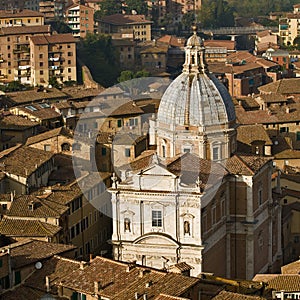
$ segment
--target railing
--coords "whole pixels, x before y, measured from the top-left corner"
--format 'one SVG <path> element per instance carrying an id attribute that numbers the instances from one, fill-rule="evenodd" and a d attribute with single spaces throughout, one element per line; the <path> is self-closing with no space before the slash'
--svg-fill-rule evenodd
<path id="1" fill-rule="evenodd" d="M 278 31 L 278 27 L 268 27 L 260 26 L 257 26 L 253 27 L 227 27 L 212 29 L 201 29 L 199 30 L 207 34 L 224 35 L 241 35 L 246 34 L 244 35 L 250 34 L 254 34 L 257 32 L 266 30 L 277 31 Z"/>

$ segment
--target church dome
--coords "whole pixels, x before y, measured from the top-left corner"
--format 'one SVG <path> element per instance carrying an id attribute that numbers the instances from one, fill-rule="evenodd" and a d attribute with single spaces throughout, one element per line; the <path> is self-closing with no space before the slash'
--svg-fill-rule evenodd
<path id="1" fill-rule="evenodd" d="M 188 39 L 185 51 L 185 61 L 182 74 L 177 77 L 170 85 L 165 92 L 161 100 L 158 112 L 158 122 L 170 125 L 178 126 L 204 126 L 223 125 L 235 121 L 235 112 L 233 103 L 230 95 L 225 87 L 214 75 L 209 73 L 206 66 L 204 54 L 205 50 L 201 39 L 194 30 L 194 34 Z"/>

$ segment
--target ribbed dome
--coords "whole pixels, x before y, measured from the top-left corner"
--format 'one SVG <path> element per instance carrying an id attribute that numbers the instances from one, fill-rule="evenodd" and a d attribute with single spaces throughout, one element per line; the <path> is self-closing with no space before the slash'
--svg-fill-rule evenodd
<path id="1" fill-rule="evenodd" d="M 181 73 L 170 85 L 165 92 L 161 100 L 158 112 L 158 121 L 167 124 L 180 125 L 203 126 L 224 124 L 229 122 L 235 120 L 235 112 L 231 97 L 226 89 L 214 75 L 199 74 L 191 79 L 189 74 Z M 187 123 L 187 114 L 189 119 Z"/>
<path id="2" fill-rule="evenodd" d="M 205 64 L 204 49 L 202 39 L 197 36 L 195 32 L 188 40 L 185 51 L 186 58 L 182 74 L 177 77 L 170 85 L 165 92 L 161 100 L 158 112 L 158 122 L 172 125 L 193 126 L 205 126 L 225 124 L 235 120 L 235 112 L 233 103 L 230 95 L 224 85 L 213 75 L 208 72 Z"/>

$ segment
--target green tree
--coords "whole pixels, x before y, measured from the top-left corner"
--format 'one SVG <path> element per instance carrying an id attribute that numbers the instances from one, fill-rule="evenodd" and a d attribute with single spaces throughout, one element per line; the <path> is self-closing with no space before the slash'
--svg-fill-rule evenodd
<path id="1" fill-rule="evenodd" d="M 193 12 L 189 12 L 185 14 L 184 14 L 182 18 L 182 21 L 181 21 L 183 25 L 184 25 L 186 29 L 190 30 L 192 25 L 195 20 L 195 14 Z"/>
<path id="2" fill-rule="evenodd" d="M 124 82 L 130 80 L 134 78 L 134 74 L 133 71 L 127 70 L 125 70 L 121 72 L 119 77 L 118 78 L 118 82 L 121 82 L 119 83 Z"/>
<path id="3" fill-rule="evenodd" d="M 60 84 L 58 82 L 56 77 L 50 77 L 49 80 L 49 85 L 50 85 L 55 88 L 60 88 Z"/>
<path id="4" fill-rule="evenodd" d="M 147 15 L 148 11 L 148 9 L 146 1 L 142 0 L 126 0 L 126 7 L 125 9 L 127 14 L 131 14 L 133 10 L 134 11 L 138 14 L 140 14 Z"/>
<path id="5" fill-rule="evenodd" d="M 111 37 L 107 35 L 95 34 L 89 33 L 84 40 L 81 40 L 78 44 L 78 56 L 81 61 L 89 68 L 94 79 L 96 81 L 105 87 L 111 86 L 116 83 L 119 73 L 118 57 L 114 47 L 113 48 Z"/>
<path id="6" fill-rule="evenodd" d="M 122 4 L 120 0 L 102 0 L 100 3 L 100 12 L 97 16 L 101 17 L 109 15 L 117 14 L 122 12 Z"/>

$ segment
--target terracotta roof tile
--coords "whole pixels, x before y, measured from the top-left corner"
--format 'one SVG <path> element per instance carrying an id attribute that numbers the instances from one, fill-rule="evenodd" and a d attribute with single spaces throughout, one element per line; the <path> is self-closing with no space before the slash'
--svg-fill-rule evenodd
<path id="1" fill-rule="evenodd" d="M 0 152 L 0 162 L 5 164 L 5 166 L 0 168 L 7 174 L 13 174 L 22 176 L 26 177 L 30 175 L 40 166 L 46 162 L 52 159 L 53 153 L 48 152 L 41 150 L 25 146 L 17 148 L 3 157 Z"/>
<path id="2" fill-rule="evenodd" d="M 66 128 L 65 127 L 62 127 L 58 128 L 51 130 L 45 132 L 28 138 L 26 142 L 26 146 L 41 142 L 42 141 L 58 136 L 64 136 L 69 138 L 73 138 L 73 136 L 71 132 Z"/>
<path id="3" fill-rule="evenodd" d="M 0 10 L 0 18 L 12 18 L 29 17 L 42 17 L 45 15 L 41 13 L 33 10 L 29 10 L 25 9 L 24 10 L 14 11 L 8 10 L 10 11 L 4 10 Z"/>
<path id="4" fill-rule="evenodd" d="M 80 261 L 69 259 L 56 255 L 51 258 L 45 261 L 41 269 L 35 271 L 32 276 L 30 276 L 25 282 L 26 287 L 30 287 L 46 292 L 45 279 L 47 275 L 50 280 L 50 285 L 52 288 L 51 292 L 57 293 L 57 287 L 64 276 L 72 273 L 76 270 L 80 268 Z"/>
<path id="5" fill-rule="evenodd" d="M 267 299 L 262 297 L 257 296 L 247 295 L 236 293 L 225 291 L 221 291 L 218 295 L 212 298 L 212 300 L 258 300 Z"/>
<path id="6" fill-rule="evenodd" d="M 29 299 L 34 300 L 38 300 L 43 299 L 43 295 L 44 297 L 46 293 L 37 289 L 21 285 L 12 290 L 4 292 L 5 293 L 1 294 L 1 299 L 10 300 L 17 300 L 15 299 L 22 300 L 27 300 Z"/>
<path id="7" fill-rule="evenodd" d="M 31 37 L 31 40 L 34 45 L 41 45 L 56 44 L 71 43 L 75 43 L 76 41 L 72 34 L 70 33 L 66 33 L 64 34 L 55 34 L 50 36 L 46 35 L 36 36 Z"/>
<path id="8" fill-rule="evenodd" d="M 3 129 L 7 129 L 22 130 L 26 128 L 30 128 L 35 127 L 39 125 L 39 123 L 29 120 L 24 117 L 15 115 L 9 112 L 5 112 L 1 117 L 0 115 L 0 128 Z"/>
<path id="9" fill-rule="evenodd" d="M 268 93 L 287 94 L 300 94 L 300 78 L 285 78 L 287 79 L 283 79 L 267 84 L 262 86 L 258 88 L 261 93 Z"/>
<path id="10" fill-rule="evenodd" d="M 24 106 L 20 107 L 22 106 L 17 107 L 18 109 L 18 114 L 22 114 L 22 112 L 27 114 L 35 118 L 42 120 L 59 119 L 61 116 L 61 114 L 57 112 L 49 106 L 44 108 L 39 105 L 44 105 L 42 104 L 32 104 L 30 105 Z M 35 109 L 36 110 L 31 109 L 33 106 Z M 13 107 L 12 112 L 15 110 Z"/>
<path id="11" fill-rule="evenodd" d="M 232 174 L 238 174 L 242 175 L 251 176 L 258 172 L 265 164 L 271 160 L 271 158 L 269 158 L 253 155 L 248 155 L 244 154 L 242 155 L 238 154 L 235 155 L 226 160 L 225 165 L 226 169 Z"/>
<path id="12" fill-rule="evenodd" d="M 129 15 L 117 14 L 113 14 L 115 15 L 106 16 L 101 19 L 101 22 L 117 25 L 134 24 L 150 24 L 153 22 L 148 20 L 147 20 L 144 15 Z"/>
<path id="13" fill-rule="evenodd" d="M 282 274 L 286 275 L 287 274 L 295 274 L 299 275 L 300 273 L 300 260 L 296 261 L 295 261 L 289 264 L 282 266 L 281 269 Z"/>
<path id="14" fill-rule="evenodd" d="M 158 295 L 158 296 L 153 299 L 155 300 L 188 300 L 188 298 L 177 297 L 164 294 L 162 294 Z"/>
<path id="15" fill-rule="evenodd" d="M 266 131 L 263 126 L 264 125 L 258 124 L 254 124 L 256 125 L 243 125 L 238 127 L 237 130 L 237 138 L 238 142 L 251 146 L 251 143 L 256 140 L 265 141 L 265 145 L 271 145 L 273 144 Z"/>
<path id="16" fill-rule="evenodd" d="M 77 248 L 72 245 L 68 245 L 55 243 L 51 243 L 43 241 L 31 239 L 27 239 L 20 242 L 14 243 L 0 249 L 3 250 L 7 250 L 9 247 L 11 258 L 14 260 L 16 269 L 26 265 L 33 264 L 44 259 L 49 258 L 57 254 L 62 255 L 69 252 Z"/>
<path id="17" fill-rule="evenodd" d="M 39 90 L 37 89 L 25 91 L 14 92 L 6 93 L 7 97 L 8 97 L 16 104 L 23 104 L 28 103 L 37 102 L 45 100 L 55 100 L 66 99 L 67 95 L 59 90 L 54 88 L 50 88 L 52 89 L 46 89 L 44 90 L 48 92 L 41 91 L 37 91 Z"/>
<path id="18" fill-rule="evenodd" d="M 31 195 L 22 195 L 17 197 L 16 197 L 12 203 L 10 208 L 8 212 L 7 211 L 7 216 L 16 217 L 45 218 L 50 217 L 54 218 L 58 218 L 62 215 L 68 211 L 68 207 L 64 205 L 57 202 L 52 201 L 47 198 L 43 197 L 44 195 L 39 196 Z M 29 209 L 29 205 L 33 204 L 33 209 Z"/>
<path id="19" fill-rule="evenodd" d="M 275 277 L 268 281 L 268 288 L 274 289 L 274 290 L 278 291 L 295 292 L 300 292 L 300 275 L 279 275 Z"/>
<path id="20" fill-rule="evenodd" d="M 0 30 L 0 34 L 7 35 L 25 34 L 29 34 L 31 35 L 39 33 L 51 33 L 51 26 L 49 25 L 40 25 L 38 26 L 20 26 L 2 27 Z"/>
<path id="21" fill-rule="evenodd" d="M 36 220 L 16 219 L 11 219 L 5 218 L 0 221 L 0 233 L 7 236 L 14 237 L 29 237 L 36 238 L 43 237 L 43 238 L 55 236 L 62 228 L 58 226 Z"/>
<path id="22" fill-rule="evenodd" d="M 95 281 L 100 282 L 101 288 L 99 292 L 98 292 L 100 296 L 107 297 L 111 299 L 117 300 L 133 299 L 136 292 L 140 295 L 147 293 L 149 300 L 162 293 L 174 296 L 179 296 L 199 282 L 199 279 L 172 273 L 168 273 L 140 266 L 137 265 L 130 269 L 128 264 L 107 259 L 100 257 L 95 257 L 83 270 L 79 269 L 68 275 L 63 278 L 63 286 L 70 288 L 77 291 L 81 291 L 88 294 L 94 294 L 95 291 L 94 286 Z"/>

